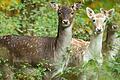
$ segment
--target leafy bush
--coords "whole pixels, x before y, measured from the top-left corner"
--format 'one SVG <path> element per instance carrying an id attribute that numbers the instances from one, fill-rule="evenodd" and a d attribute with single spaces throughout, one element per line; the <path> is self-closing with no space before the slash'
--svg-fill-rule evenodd
<path id="1" fill-rule="evenodd" d="M 58 26 L 57 17 L 58 19 L 57 14 L 54 10 L 52 10 L 49 5 L 50 0 L 0 0 L 0 36 L 5 35 L 25 35 L 44 36 L 56 36 L 57 32 L 57 24 Z M 83 4 L 84 6 L 78 11 L 77 12 L 75 17 L 75 21 L 73 29 L 73 37 L 86 40 L 90 40 L 90 36 L 92 32 L 92 24 L 88 18 L 87 17 L 85 9 L 88 6 L 94 9 L 96 11 L 94 12 L 99 12 L 99 8 L 104 7 L 102 8 L 109 9 L 114 7 L 116 12 L 115 13 L 114 17 L 110 20 L 114 23 L 115 23 L 120 26 L 120 1 L 118 0 L 83 0 Z M 106 61 L 100 69 L 98 66 L 98 65 L 95 60 L 90 60 L 89 63 L 82 65 L 85 66 L 81 68 L 75 67 L 68 67 L 60 76 L 64 77 L 64 79 L 66 78 L 66 74 L 72 73 L 73 74 L 79 75 L 82 71 L 92 70 L 96 73 L 100 75 L 99 80 L 119 80 L 120 70 L 120 56 L 116 56 L 115 60 L 110 61 Z M 22 80 L 41 80 L 42 78 L 45 74 L 46 69 L 40 64 L 38 67 L 33 70 L 35 74 L 33 75 L 26 74 L 23 72 L 28 66 L 24 65 L 23 64 L 21 69 L 15 69 L 15 74 L 14 79 L 17 80 L 22 78 Z M 73 4 L 73 2 L 76 2 L 80 0 L 54 0 L 62 4 Z M 7 61 L 2 59 L 0 61 L 0 65 Z M 0 79 L 2 79 L 2 75 L 3 73 L 0 69 Z M 120 37 L 120 30 L 118 30 L 118 37 Z"/>

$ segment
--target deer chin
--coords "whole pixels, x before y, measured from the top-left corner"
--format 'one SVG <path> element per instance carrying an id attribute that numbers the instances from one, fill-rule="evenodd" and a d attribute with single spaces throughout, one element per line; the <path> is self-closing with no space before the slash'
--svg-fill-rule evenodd
<path id="1" fill-rule="evenodd" d="M 96 31 L 93 33 L 97 34 L 101 34 L 103 32 L 101 31 Z"/>
<path id="2" fill-rule="evenodd" d="M 66 28 L 70 26 L 70 24 L 62 24 L 63 27 Z"/>
<path id="3" fill-rule="evenodd" d="M 102 30 L 97 30 L 96 28 L 95 32 L 96 34 L 100 34 L 104 31 L 101 29 Z"/>

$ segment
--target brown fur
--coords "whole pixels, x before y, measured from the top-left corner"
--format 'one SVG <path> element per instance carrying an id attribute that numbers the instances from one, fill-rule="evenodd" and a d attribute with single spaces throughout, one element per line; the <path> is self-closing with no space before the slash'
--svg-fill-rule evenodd
<path id="1" fill-rule="evenodd" d="M 104 14 L 98 13 L 94 16 L 96 16 L 96 18 L 104 18 Z"/>
<path id="2" fill-rule="evenodd" d="M 7 47 L 8 50 L 10 50 L 10 54 L 14 56 L 12 56 L 14 60 L 14 61 L 18 61 L 27 62 L 31 64 L 32 62 L 32 64 L 35 63 L 33 64 L 39 63 L 40 59 L 49 59 L 49 60 L 55 55 L 51 54 L 54 52 L 54 46 L 55 40 L 56 39 L 47 37 L 45 38 L 36 37 L 24 36 L 2 36 L 4 37 L 0 37 L 0 43 L 3 44 L 4 47 Z M 49 54 L 48 52 L 49 50 Z"/>
<path id="3" fill-rule="evenodd" d="M 72 52 L 69 65 L 78 67 L 78 65 L 79 67 L 82 62 L 82 58 L 84 54 L 84 52 L 87 48 L 89 44 L 89 42 L 81 40 L 82 39 L 77 39 L 73 38 L 71 42 Z"/>

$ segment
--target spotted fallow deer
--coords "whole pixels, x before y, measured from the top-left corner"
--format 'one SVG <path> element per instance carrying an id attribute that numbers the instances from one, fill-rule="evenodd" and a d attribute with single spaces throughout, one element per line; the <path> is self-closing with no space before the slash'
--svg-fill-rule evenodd
<path id="1" fill-rule="evenodd" d="M 67 7 L 69 6 L 62 6 L 53 2 L 51 2 L 51 7 L 55 9 L 57 11 L 58 15 L 58 30 L 57 37 L 44 37 L 27 36 L 10 36 L 12 35 L 5 36 L 1 36 L 0 39 L 0 44 L 3 47 L 7 48 L 11 56 L 9 57 L 13 57 L 8 61 L 12 61 L 14 63 L 25 62 L 29 63 L 33 65 L 38 63 L 42 60 L 44 59 L 49 61 L 49 63 L 54 64 L 55 68 L 56 69 L 60 68 L 62 64 L 63 61 L 64 63 L 63 56 L 66 52 L 67 46 L 68 48 L 72 39 L 72 32 L 73 20 L 76 9 L 77 11 L 81 5 L 81 1 L 80 3 L 74 3 L 74 5 Z"/>
<path id="2" fill-rule="evenodd" d="M 113 11 L 114 13 L 114 9 L 111 9 L 107 11 L 101 8 L 100 11 L 102 12 L 100 13 L 95 14 L 93 10 L 91 8 L 87 7 L 86 10 L 87 15 L 91 20 L 94 26 L 93 27 L 93 35 L 91 37 L 90 42 L 85 41 L 77 39 L 72 39 L 72 43 L 71 41 L 72 47 L 72 52 L 69 64 L 67 65 L 70 66 L 80 66 L 81 63 L 85 63 L 89 61 L 90 59 L 94 59 L 98 61 L 97 62 L 101 65 L 103 61 L 103 57 L 101 52 L 102 50 L 102 44 L 103 32 L 105 28 L 107 20 L 108 18 L 109 20 L 109 16 L 112 15 Z M 74 80 L 75 78 L 74 79 L 70 78 L 69 78 L 70 80 Z M 81 78 L 80 80 L 82 80 Z"/>
<path id="3" fill-rule="evenodd" d="M 105 29 L 106 24 L 107 20 L 109 17 L 114 11 L 114 9 L 109 9 L 111 10 L 107 11 L 101 8 L 100 11 L 102 12 L 100 13 L 95 14 L 93 10 L 92 9 L 87 7 L 86 10 L 88 17 L 92 20 L 94 27 L 94 33 L 92 37 L 91 38 L 90 43 L 87 50 L 86 50 L 84 55 L 83 56 L 83 61 L 87 61 L 91 59 L 93 59 L 97 60 L 99 64 L 102 64 L 103 59 L 101 51 L 102 51 L 102 46 L 103 32 Z"/>
<path id="4" fill-rule="evenodd" d="M 94 30 L 93 31 L 93 36 L 92 34 L 90 42 L 77 39 L 75 39 L 73 38 L 71 42 L 73 50 L 72 49 L 73 53 L 73 56 L 78 55 L 84 56 L 83 57 L 83 61 L 85 61 L 85 62 L 91 59 L 95 59 L 98 60 L 99 63 L 103 63 L 101 62 L 102 60 L 102 54 L 101 52 L 102 48 L 102 44 L 103 32 L 105 28 L 107 20 L 108 20 L 110 15 L 112 15 L 112 14 L 114 11 L 114 9 L 111 9 L 107 11 L 101 8 L 100 11 L 102 12 L 100 13 L 95 14 L 93 10 L 91 8 L 87 7 L 86 9 L 87 15 L 91 20 L 92 21 L 94 26 L 93 25 Z M 74 60 L 73 63 L 75 63 Z"/>

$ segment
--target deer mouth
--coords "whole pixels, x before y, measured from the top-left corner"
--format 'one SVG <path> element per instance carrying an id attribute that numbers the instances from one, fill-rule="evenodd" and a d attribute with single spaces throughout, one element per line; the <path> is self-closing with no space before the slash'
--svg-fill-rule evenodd
<path id="1" fill-rule="evenodd" d="M 62 24 L 64 28 L 65 27 L 69 27 L 71 25 L 69 24 Z"/>
<path id="2" fill-rule="evenodd" d="M 102 31 L 95 31 L 96 34 L 98 34 L 102 33 Z"/>

